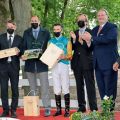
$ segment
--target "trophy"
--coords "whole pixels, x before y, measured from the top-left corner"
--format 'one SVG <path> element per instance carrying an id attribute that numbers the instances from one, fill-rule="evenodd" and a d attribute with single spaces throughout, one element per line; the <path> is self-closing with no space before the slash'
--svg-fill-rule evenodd
<path id="1" fill-rule="evenodd" d="M 42 45 L 39 41 L 35 40 L 33 42 L 32 40 L 31 49 L 25 50 L 24 54 L 27 58 L 28 59 L 34 59 L 39 58 L 39 55 L 42 54 L 42 48 L 44 44 L 44 40 L 42 43 Z"/>
<path id="2" fill-rule="evenodd" d="M 31 50 L 26 50 L 24 53 L 24 54 L 27 58 L 28 59 L 34 59 L 39 57 L 40 53 L 42 53 L 42 50 L 40 49 L 29 49 Z"/>

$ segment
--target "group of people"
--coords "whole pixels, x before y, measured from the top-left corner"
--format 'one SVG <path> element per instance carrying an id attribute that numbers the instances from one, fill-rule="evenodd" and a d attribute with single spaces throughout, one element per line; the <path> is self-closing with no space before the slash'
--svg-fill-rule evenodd
<path id="1" fill-rule="evenodd" d="M 78 103 L 78 112 L 86 112 L 86 106 L 84 86 L 86 84 L 87 93 L 90 109 L 91 111 L 98 110 L 97 104 L 95 84 L 94 73 L 95 69 L 95 74 L 98 87 L 101 99 L 103 99 L 105 95 L 109 97 L 113 95 L 114 106 L 110 109 L 114 111 L 115 102 L 117 91 L 117 83 L 118 69 L 120 61 L 117 48 L 117 36 L 118 38 L 117 30 L 117 26 L 114 24 L 109 22 L 109 17 L 108 12 L 104 9 L 100 9 L 97 13 L 97 19 L 99 24 L 92 30 L 88 28 L 88 17 L 86 14 L 82 14 L 78 15 L 77 20 L 78 29 L 70 32 L 71 41 L 69 40 L 62 34 L 63 30 L 63 26 L 61 24 L 57 23 L 53 25 L 53 32 L 54 36 L 52 39 L 50 36 L 50 32 L 45 29 L 41 26 L 41 22 L 37 16 L 33 16 L 31 19 L 31 27 L 24 31 L 23 38 L 15 33 L 16 25 L 14 21 L 10 20 L 8 21 L 6 26 L 7 28 L 7 32 L 0 35 L 0 50 L 9 49 L 7 48 L 18 47 L 19 51 L 17 55 L 5 58 L 0 58 L 0 78 L 1 92 L 1 96 L 3 111 L 0 117 L 5 117 L 11 114 L 12 119 L 17 117 L 16 111 L 18 104 L 19 93 L 18 88 L 19 81 L 20 59 L 26 62 L 25 63 L 24 72 L 25 70 L 30 86 L 30 90 L 39 92 L 38 86 L 37 79 L 38 78 L 41 85 L 41 96 L 43 104 L 45 108 L 45 115 L 46 117 L 51 115 L 51 107 L 49 86 L 48 75 L 48 66 L 41 61 L 39 59 L 44 52 L 46 50 L 50 43 L 53 43 L 65 52 L 59 57 L 58 62 L 51 70 L 53 79 L 53 88 L 55 96 L 56 106 L 57 109 L 54 116 L 62 115 L 61 98 L 61 93 L 65 94 L 64 95 L 65 105 L 65 110 L 64 117 L 70 117 L 70 93 L 69 88 L 70 84 L 69 75 L 69 69 L 68 64 L 71 63 L 71 68 L 73 71 L 75 77 Z M 27 59 L 27 56 L 23 54 L 25 50 L 30 50 L 33 49 L 43 49 L 39 56 L 39 58 Z M 9 106 L 8 99 L 8 82 L 10 79 L 12 94 L 12 99 L 11 106 Z M 31 91 L 31 96 L 34 95 Z"/>

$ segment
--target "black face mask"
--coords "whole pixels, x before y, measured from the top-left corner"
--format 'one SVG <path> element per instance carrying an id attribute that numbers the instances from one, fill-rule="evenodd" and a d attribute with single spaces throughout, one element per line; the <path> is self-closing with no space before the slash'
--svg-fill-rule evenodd
<path id="1" fill-rule="evenodd" d="M 61 33 L 62 32 L 54 32 L 54 36 L 57 37 L 59 37 Z"/>
<path id="2" fill-rule="evenodd" d="M 83 28 L 85 26 L 85 22 L 83 21 L 78 21 L 78 23 L 77 23 L 80 28 Z"/>
<path id="3" fill-rule="evenodd" d="M 38 27 L 38 23 L 31 23 L 31 27 L 34 29 L 37 29 Z"/>
<path id="4" fill-rule="evenodd" d="M 14 29 L 12 29 L 8 28 L 7 31 L 9 34 L 13 34 L 14 33 Z"/>

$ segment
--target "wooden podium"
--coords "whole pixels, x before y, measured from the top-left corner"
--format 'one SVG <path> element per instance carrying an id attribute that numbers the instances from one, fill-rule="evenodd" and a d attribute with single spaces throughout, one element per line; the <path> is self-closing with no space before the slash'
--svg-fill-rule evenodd
<path id="1" fill-rule="evenodd" d="M 40 58 L 40 59 L 43 63 L 47 64 L 49 68 L 51 68 L 58 62 L 58 58 L 61 57 L 59 56 L 65 52 L 54 44 L 52 43 L 50 43 L 50 44 L 46 50 Z"/>

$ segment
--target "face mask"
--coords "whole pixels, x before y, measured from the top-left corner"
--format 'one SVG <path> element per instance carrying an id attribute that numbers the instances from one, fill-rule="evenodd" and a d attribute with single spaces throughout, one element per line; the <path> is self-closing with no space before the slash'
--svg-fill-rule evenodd
<path id="1" fill-rule="evenodd" d="M 81 29 L 82 28 L 85 26 L 85 22 L 83 21 L 78 21 L 78 25 Z"/>
<path id="2" fill-rule="evenodd" d="M 34 29 L 37 29 L 38 25 L 38 23 L 31 23 L 31 27 Z"/>
<path id="3" fill-rule="evenodd" d="M 54 36 L 57 37 L 59 37 L 61 33 L 62 32 L 54 32 Z"/>
<path id="4" fill-rule="evenodd" d="M 14 33 L 14 29 L 12 29 L 8 28 L 7 31 L 9 34 L 13 34 Z"/>

